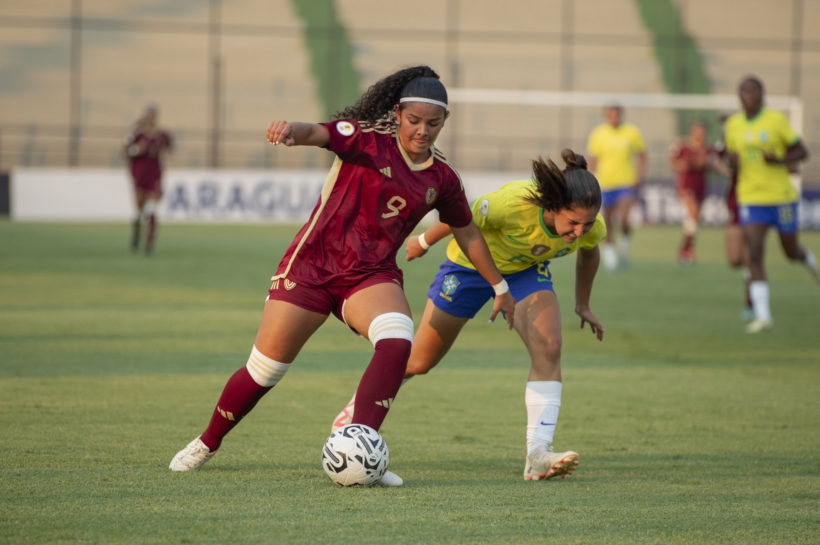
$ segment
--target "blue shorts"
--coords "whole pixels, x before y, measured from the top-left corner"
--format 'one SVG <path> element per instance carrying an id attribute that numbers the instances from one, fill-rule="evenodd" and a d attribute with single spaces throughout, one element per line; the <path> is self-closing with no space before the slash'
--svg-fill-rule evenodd
<path id="1" fill-rule="evenodd" d="M 781 234 L 795 234 L 798 230 L 798 206 L 796 202 L 782 205 L 768 206 L 742 205 L 740 208 L 740 225 L 757 224 L 771 225 L 776 227 Z"/>
<path id="2" fill-rule="evenodd" d="M 495 297 L 494 290 L 478 271 L 458 265 L 447 259 L 441 266 L 428 292 L 428 296 L 438 308 L 454 316 L 472 319 L 488 300 Z M 548 266 L 549 262 L 543 262 L 520 272 L 503 276 L 508 283 L 511 294 L 516 301 L 520 301 L 533 293 L 544 290 L 554 291 Z"/>
<path id="3" fill-rule="evenodd" d="M 602 190 L 602 206 L 605 208 L 612 208 L 619 202 L 624 199 L 629 197 L 636 198 L 636 191 L 634 187 L 625 187 L 607 191 Z"/>

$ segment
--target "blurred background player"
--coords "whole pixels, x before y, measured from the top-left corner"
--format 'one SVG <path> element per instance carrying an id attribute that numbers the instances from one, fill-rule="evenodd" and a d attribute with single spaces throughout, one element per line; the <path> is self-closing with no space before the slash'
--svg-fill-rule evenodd
<path id="1" fill-rule="evenodd" d="M 595 177 L 587 171 L 585 158 L 566 149 L 561 152 L 566 168 L 562 172 L 551 160 L 546 163 L 540 158 L 533 162 L 533 179 L 513 182 L 476 200 L 472 208 L 473 219 L 487 241 L 495 263 L 504 276 L 516 301 L 515 326 L 531 356 L 531 367 L 525 393 L 527 412 L 527 455 L 524 478 L 530 481 L 569 475 L 579 463 L 579 455 L 572 451 L 555 453 L 552 445 L 561 403 L 562 386 L 561 367 L 561 315 L 548 266 L 550 261 L 578 251 L 576 263 L 576 313 L 581 317 L 581 328 L 587 323 L 601 341 L 605 331 L 589 306 L 593 282 L 601 259 L 597 244 L 606 237 L 606 225 L 600 213 L 601 193 Z M 429 288 L 427 305 L 414 341 L 405 381 L 416 375 L 428 373 L 449 351 L 462 329 L 493 295 L 493 288 L 479 273 L 455 240 L 447 248 L 447 257 Z M 431 245 L 452 234 L 449 225 L 439 222 L 418 237 L 410 238 L 406 247 L 408 261 L 423 256 Z M 333 430 L 350 423 L 355 413 L 356 396 L 334 421 Z"/>
<path id="2" fill-rule="evenodd" d="M 671 168 L 677 173 L 676 182 L 676 190 L 683 206 L 684 215 L 683 224 L 683 238 L 678 257 L 679 262 L 685 264 L 695 263 L 694 243 L 700 218 L 700 210 L 707 193 L 706 174 L 710 168 L 718 170 L 725 175 L 729 174 L 728 169 L 718 161 L 716 150 L 707 143 L 707 124 L 702 121 L 697 121 L 691 126 L 689 136 L 673 144 L 669 150 L 668 158 Z"/>
<path id="3" fill-rule="evenodd" d="M 777 227 L 784 252 L 790 260 L 801 262 L 818 278 L 818 272 L 815 257 L 810 250 L 799 245 L 797 235 L 799 225 L 798 212 L 798 196 L 790 180 L 788 164 L 807 160 L 808 152 L 782 113 L 765 108 L 763 104 L 764 90 L 762 82 L 754 77 L 748 77 L 741 82 L 739 93 L 743 110 L 729 117 L 726 127 L 726 146 L 733 164 L 738 170 L 737 196 L 740 207 L 740 220 L 749 250 L 750 294 L 756 318 L 747 326 L 747 332 L 754 333 L 771 330 L 773 326 L 769 302 L 769 291 L 764 262 L 765 237 L 770 226 Z"/>
<path id="4" fill-rule="evenodd" d="M 730 163 L 727 167 L 727 178 L 729 183 L 726 195 L 727 219 L 725 227 L 725 244 L 728 263 L 732 269 L 741 270 L 744 281 L 744 307 L 741 313 L 741 319 L 746 322 L 752 321 L 755 316 L 749 292 L 750 274 L 748 265 L 749 261 L 749 255 L 748 248 L 740 222 L 740 214 L 737 199 L 737 188 L 738 176 L 736 166 Z M 716 151 L 724 166 L 726 166 L 727 153 L 725 142 L 725 125 L 730 115 L 722 115 L 720 121 L 724 131 L 715 147 Z"/>
<path id="5" fill-rule="evenodd" d="M 607 237 L 603 246 L 603 261 L 607 270 L 613 271 L 618 267 L 619 261 L 623 265 L 628 264 L 631 241 L 631 228 L 629 214 L 637 200 L 637 189 L 646 172 L 647 160 L 644 141 L 641 132 L 636 126 L 622 122 L 623 112 L 619 105 L 611 105 L 605 108 L 605 122 L 593 130 L 588 141 L 589 167 L 595 174 L 601 187 L 603 200 L 603 214 L 607 227 Z M 614 243 L 614 222 L 619 222 L 622 234 L 616 251 Z"/>
<path id="6" fill-rule="evenodd" d="M 147 233 L 145 247 L 145 254 L 152 254 L 157 229 L 156 210 L 162 194 L 161 182 L 164 156 L 172 150 L 172 140 L 170 134 L 157 126 L 157 107 L 150 104 L 135 125 L 133 131 L 126 136 L 124 146 L 125 152 L 130 164 L 130 168 L 135 190 L 135 200 L 137 208 L 137 216 L 133 223 L 131 246 L 133 252 L 137 250 L 140 242 L 141 224 L 147 222 Z"/>
<path id="7" fill-rule="evenodd" d="M 375 352 L 355 392 L 361 404 L 352 422 L 379 430 L 393 404 L 405 374 L 415 329 L 403 287 L 403 276 L 395 261 L 396 253 L 418 223 L 433 209 L 439 210 L 441 220 L 449 225 L 457 241 L 498 295 L 490 321 L 503 310 L 512 328 L 515 303 L 472 216 L 460 178 L 434 146 L 448 116 L 446 90 L 435 71 L 425 65 L 400 70 L 372 85 L 356 104 L 333 116 L 341 121 L 314 124 L 273 121 L 266 132 L 270 144 L 317 146 L 337 154 L 310 221 L 301 229 L 285 254 L 273 279 L 250 360 L 227 381 L 207 429 L 174 457 L 169 467 L 175 471 L 197 470 L 217 452 L 225 436 L 253 409 L 259 400 L 281 380 L 304 345 L 332 313 L 374 345 Z M 390 471 L 381 479 L 382 486 L 400 486 L 404 481 Z"/>

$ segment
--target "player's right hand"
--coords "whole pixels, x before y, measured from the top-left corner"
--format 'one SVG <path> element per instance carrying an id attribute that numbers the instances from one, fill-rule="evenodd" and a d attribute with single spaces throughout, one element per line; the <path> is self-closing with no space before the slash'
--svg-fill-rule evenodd
<path id="1" fill-rule="evenodd" d="M 406 247 L 407 257 L 407 261 L 411 261 L 417 258 L 421 257 L 427 253 L 427 250 L 422 248 L 418 241 L 419 236 L 409 238 Z"/>
<path id="2" fill-rule="evenodd" d="M 490 316 L 489 322 L 493 323 L 498 313 L 503 312 L 508 324 L 510 331 L 514 326 L 514 315 L 516 302 L 509 291 L 508 291 L 503 294 L 494 298 L 493 309 Z"/>
<path id="3" fill-rule="evenodd" d="M 291 146 L 295 145 L 295 140 L 293 136 L 293 128 L 291 124 L 285 121 L 274 121 L 269 124 L 267 131 L 267 140 L 273 145 L 283 144 L 286 146 Z"/>

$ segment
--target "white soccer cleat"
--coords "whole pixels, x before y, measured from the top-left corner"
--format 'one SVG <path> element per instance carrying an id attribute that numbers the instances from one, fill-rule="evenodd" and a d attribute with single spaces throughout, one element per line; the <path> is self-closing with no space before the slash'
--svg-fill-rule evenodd
<path id="1" fill-rule="evenodd" d="M 394 473 L 386 470 L 382 478 L 378 484 L 383 487 L 398 487 L 403 485 L 403 479 Z"/>
<path id="2" fill-rule="evenodd" d="M 185 471 L 198 470 L 210 459 L 217 453 L 212 451 L 197 437 L 173 458 L 169 466 L 172 471 Z"/>
<path id="3" fill-rule="evenodd" d="M 351 424 L 354 412 L 355 404 L 355 394 L 354 396 L 345 408 L 339 414 L 333 422 L 331 430 L 331 434 L 340 428 L 347 425 Z"/>
<path id="4" fill-rule="evenodd" d="M 774 329 L 774 325 L 772 321 L 759 319 L 756 319 L 747 325 L 746 330 L 747 333 L 752 334 L 771 331 Z"/>
<path id="5" fill-rule="evenodd" d="M 563 479 L 574 471 L 579 464 L 579 455 L 573 451 L 569 451 L 560 453 L 554 453 L 551 444 L 549 447 L 545 446 L 540 446 L 535 449 L 527 456 L 524 474 L 524 479 L 536 481 L 543 479 L 547 480 L 559 476 Z"/>

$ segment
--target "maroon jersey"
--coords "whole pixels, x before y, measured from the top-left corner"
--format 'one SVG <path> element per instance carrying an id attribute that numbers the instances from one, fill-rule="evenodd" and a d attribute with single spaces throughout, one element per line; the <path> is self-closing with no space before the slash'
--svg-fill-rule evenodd
<path id="1" fill-rule="evenodd" d="M 731 176 L 729 181 L 729 185 L 726 197 L 726 202 L 728 214 L 728 225 L 740 225 L 739 214 L 739 207 L 737 199 L 737 191 L 738 176 L 736 169 L 731 169 Z M 728 153 L 725 147 L 725 143 L 722 138 L 716 145 L 716 153 L 721 160 L 725 159 Z"/>
<path id="2" fill-rule="evenodd" d="M 137 187 L 151 191 L 158 190 L 161 177 L 161 153 L 171 148 L 172 144 L 171 137 L 167 132 L 161 131 L 144 132 L 138 131 L 126 137 L 126 143 L 131 163 L 131 172 Z"/>
<path id="3" fill-rule="evenodd" d="M 679 190 L 691 191 L 699 201 L 704 201 L 706 194 L 706 173 L 709 167 L 709 162 L 714 158 L 715 150 L 708 145 L 699 149 L 690 146 L 687 141 L 681 141 L 671 146 L 669 152 L 670 159 L 685 162 L 686 168 L 682 171 L 678 171 L 676 182 Z"/>
<path id="4" fill-rule="evenodd" d="M 455 227 L 464 227 L 473 220 L 460 178 L 438 150 L 431 146 L 431 157 L 423 164 L 415 165 L 399 143 L 396 124 L 390 123 L 369 123 L 344 120 L 325 123 L 330 135 L 329 149 L 337 155 L 309 221 L 300 231 L 282 259 L 273 280 L 285 278 L 291 282 L 313 287 L 327 286 L 331 284 L 355 286 L 374 273 L 388 271 L 400 273 L 395 257 L 402 244 L 425 215 L 434 208 L 439 211 L 441 221 Z"/>

